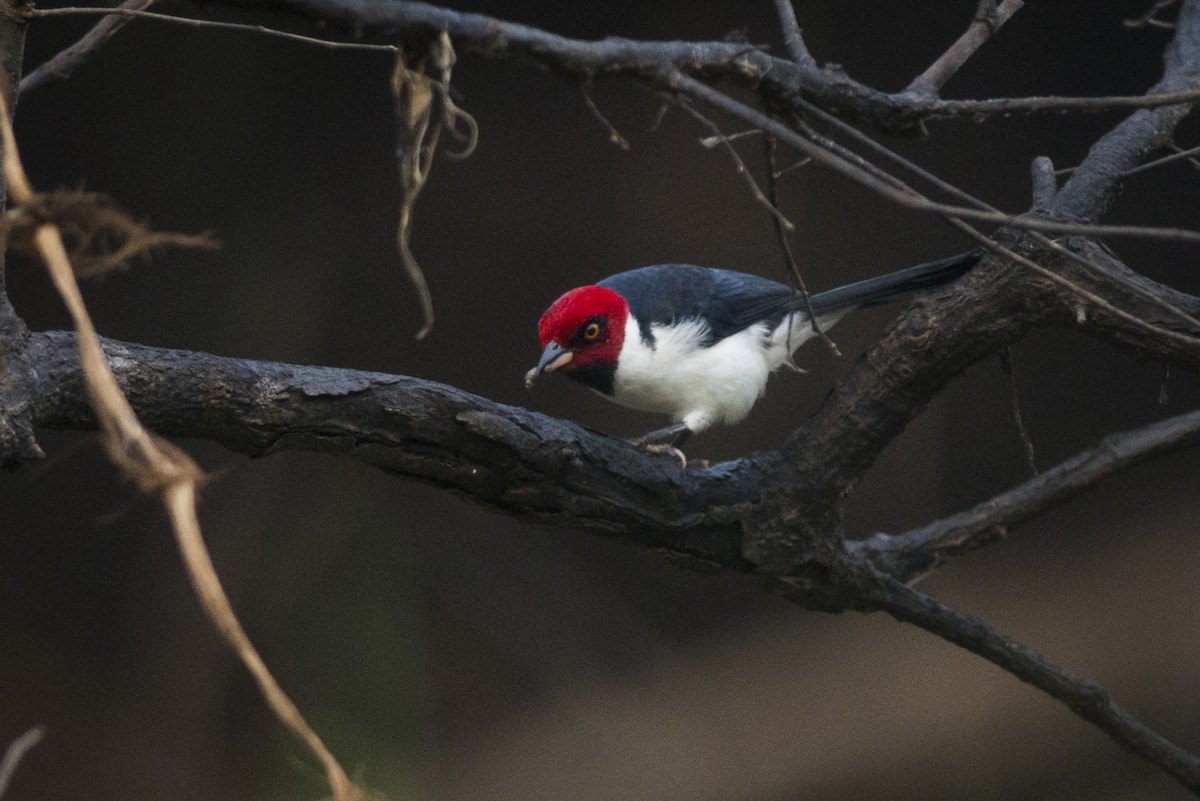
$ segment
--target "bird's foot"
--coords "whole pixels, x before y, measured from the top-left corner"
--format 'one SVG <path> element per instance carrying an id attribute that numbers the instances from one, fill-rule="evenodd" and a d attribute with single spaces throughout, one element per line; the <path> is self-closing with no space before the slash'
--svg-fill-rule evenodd
<path id="1" fill-rule="evenodd" d="M 686 468 L 688 463 L 686 456 L 682 451 L 670 444 L 641 444 L 634 442 L 649 453 L 668 456 L 678 459 L 682 468 Z"/>
<path id="2" fill-rule="evenodd" d="M 783 362 L 781 366 L 798 374 L 804 375 L 808 374 L 808 370 L 802 368 L 789 358 Z"/>
<path id="3" fill-rule="evenodd" d="M 685 423 L 679 422 L 665 428 L 652 431 L 640 437 L 629 439 L 630 443 L 651 453 L 670 456 L 679 460 L 682 467 L 686 468 L 688 464 L 687 458 L 679 448 L 689 436 L 691 432 Z M 702 462 L 703 466 L 707 466 L 707 462 Z"/>

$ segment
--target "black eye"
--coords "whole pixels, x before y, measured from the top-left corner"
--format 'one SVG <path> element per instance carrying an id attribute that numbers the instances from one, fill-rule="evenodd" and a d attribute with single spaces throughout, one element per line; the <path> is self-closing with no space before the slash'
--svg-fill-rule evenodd
<path id="1" fill-rule="evenodd" d="M 583 340 L 590 342 L 595 341 L 600 336 L 601 328 L 599 324 L 595 322 L 591 322 L 585 326 L 582 332 Z"/>

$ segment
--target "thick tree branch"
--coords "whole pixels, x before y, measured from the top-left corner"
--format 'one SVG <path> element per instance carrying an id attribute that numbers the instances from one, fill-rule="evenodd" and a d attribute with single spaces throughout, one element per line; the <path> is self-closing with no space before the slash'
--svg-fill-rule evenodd
<path id="1" fill-rule="evenodd" d="M 1200 412 L 1190 412 L 1136 430 L 1108 436 L 1096 447 L 1082 452 L 1012 489 L 961 513 L 897 535 L 877 534 L 868 539 L 848 544 L 851 551 L 867 558 L 876 568 L 905 582 L 920 578 L 939 567 L 951 558 L 977 549 L 1006 536 L 1012 528 L 1072 499 L 1105 479 L 1155 458 L 1200 443 Z"/>
<path id="2" fill-rule="evenodd" d="M 458 12 L 418 2 L 385 2 L 381 0 L 220 0 L 233 6 L 282 8 L 366 36 L 428 39 L 448 32 L 457 50 L 497 58 L 517 58 L 579 78 L 620 74 L 650 79 L 672 68 L 689 75 L 723 79 L 759 93 L 762 98 L 781 108 L 794 107 L 792 100 L 801 96 L 845 118 L 901 135 L 920 135 L 927 120 L 1017 112 L 1103 109 L 1197 100 L 1199 91 L 1172 100 L 1152 97 L 1078 98 L 1047 97 L 957 101 L 921 96 L 911 92 L 885 93 L 855 81 L 837 66 L 820 68 L 810 59 L 793 60 L 771 56 L 759 48 L 730 42 L 637 41 L 612 37 L 597 41 L 575 40 L 528 26 L 480 14 Z"/>
<path id="3" fill-rule="evenodd" d="M 1076 294 L 1022 267 L 991 256 L 953 286 L 928 293 L 916 301 L 836 386 L 820 409 L 775 452 L 783 459 L 773 470 L 796 470 L 799 486 L 823 488 L 826 503 L 834 503 L 850 490 L 886 445 L 955 377 L 977 361 L 1021 339 L 1032 327 L 1066 327 L 1191 371 L 1200 370 L 1200 331 L 1165 309 L 1172 306 L 1193 315 L 1200 313 L 1200 299 L 1169 289 L 1129 270 L 1110 253 L 1087 239 L 1065 243 L 1099 269 L 1082 269 L 1075 260 L 1026 241 L 1012 245 L 1014 251 L 1031 257 L 1050 270 L 1106 300 L 1126 316 L 1120 317 L 1081 302 Z M 1131 325 L 1126 318 L 1145 321 L 1151 325 Z"/>
<path id="4" fill-rule="evenodd" d="M 293 449 L 331 453 L 459 490 L 481 502 L 534 518 L 572 524 L 701 557 L 739 570 L 747 566 L 740 552 L 739 507 L 755 498 L 757 472 L 748 461 L 726 463 L 710 470 L 681 470 L 676 460 L 650 455 L 620 440 L 592 433 L 568 422 L 493 402 L 441 384 L 401 376 L 225 358 L 202 353 L 155 348 L 106 340 L 104 346 L 119 382 L 141 418 L 158 433 L 179 437 L 201 437 L 252 456 Z M 33 413 L 37 425 L 55 428 L 89 428 L 95 424 L 82 387 L 73 334 L 52 332 L 31 335 L 30 358 L 40 366 Z"/>

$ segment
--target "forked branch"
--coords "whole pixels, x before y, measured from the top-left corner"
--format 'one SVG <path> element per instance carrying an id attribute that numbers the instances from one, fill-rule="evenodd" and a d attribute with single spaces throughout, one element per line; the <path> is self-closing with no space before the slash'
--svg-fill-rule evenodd
<path id="1" fill-rule="evenodd" d="M 897 535 L 877 534 L 865 540 L 847 544 L 851 550 L 867 559 L 880 570 L 904 582 L 914 581 L 935 570 L 951 558 L 973 551 L 1009 534 L 1012 529 L 1076 497 L 1106 479 L 1165 454 L 1200 444 L 1200 412 L 1190 412 L 1131 431 L 1108 436 L 1096 447 L 1082 452 L 1014 488 L 968 510 Z"/>

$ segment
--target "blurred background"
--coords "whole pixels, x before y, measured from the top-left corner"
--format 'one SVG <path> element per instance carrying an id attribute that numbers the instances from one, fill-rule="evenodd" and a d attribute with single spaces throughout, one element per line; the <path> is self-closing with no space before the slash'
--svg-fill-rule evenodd
<path id="1" fill-rule="evenodd" d="M 182 442 L 211 475 L 199 512 L 219 572 L 251 636 L 288 692 L 355 776 L 397 799 L 1174 799 L 1187 793 L 1041 693 L 938 639 L 884 617 L 807 613 L 765 593 L 750 576 L 690 573 L 656 556 L 577 531 L 526 524 L 449 493 L 325 456 L 291 453 L 252 461 L 203 442 Z M 561 291 L 643 263 L 688 262 L 784 276 L 772 224 L 723 153 L 697 144 L 709 132 L 675 109 L 653 128 L 661 101 L 628 81 L 597 81 L 591 97 L 633 147 L 621 152 L 586 108 L 579 85 L 530 67 L 461 53 L 453 84 L 481 127 L 478 151 L 464 162 L 439 159 L 417 207 L 413 247 L 428 274 L 438 319 L 430 337 L 418 343 L 419 310 L 396 256 L 397 173 L 387 54 L 326 50 L 258 35 L 134 21 L 70 79 L 20 98 L 16 129 L 34 185 L 101 190 L 157 229 L 214 233 L 221 253 L 169 253 L 85 287 L 100 332 L 116 339 L 237 356 L 417 375 L 628 437 L 662 421 L 615 407 L 560 379 L 525 392 L 521 375 L 537 359 L 536 318 Z M 114 475 L 92 434 L 43 432 L 47 460 L 0 477 L 0 744 L 41 722 L 49 734 L 23 764 L 5 799 L 297 799 L 327 792 L 310 759 L 268 714 L 247 674 L 216 638 L 192 595 L 162 513 Z M 1184 452 L 1132 472 L 932 576 L 923 587 L 1108 689 L 1116 701 L 1186 748 L 1200 750 L 1200 550 L 1195 502 L 1200 455 Z M 885 453 L 847 504 L 848 536 L 900 531 L 976 503 L 1028 477 L 1005 375 L 994 358 L 964 374 Z M 1169 30 L 1124 28 L 1151 0 L 1029 2 L 947 87 L 947 97 L 1139 94 L 1157 79 Z M 1043 468 L 1118 431 L 1196 407 L 1200 383 L 1064 330 L 1033 334 L 1013 352 L 1022 411 Z M 798 226 L 793 242 L 810 288 L 821 289 L 955 253 L 972 245 L 940 221 L 897 208 L 827 172 L 805 167 L 783 181 L 781 208 Z M 1121 116 L 1112 113 L 936 123 L 925 140 L 888 143 L 943 177 L 1010 212 L 1029 206 L 1029 160 L 1041 154 L 1068 168 Z M 882 90 L 900 90 L 963 31 L 976 1 L 799 3 L 800 22 L 813 55 Z M 450 3 L 579 38 L 719 39 L 731 33 L 782 50 L 771 2 L 493 2 Z M 746 424 L 695 439 L 688 455 L 721 460 L 768 448 L 799 424 L 886 325 L 895 308 L 859 313 L 835 331 L 843 359 L 814 343 L 797 356 L 809 375 L 779 374 Z M 1107 221 L 1198 227 L 1200 173 L 1182 162 L 1131 179 Z M 1124 240 L 1111 243 L 1132 267 L 1187 292 L 1200 293 L 1195 248 Z M 65 328 L 69 321 L 39 265 L 13 260 L 7 273 L 13 302 L 33 330 Z M 95 19 L 39 20 L 28 27 L 27 69 L 74 41 Z M 299 19 L 196 3 L 161 2 L 160 11 L 321 33 Z M 738 148 L 761 176 L 761 148 L 750 139 Z M 1194 118 L 1178 131 L 1181 146 L 1197 144 Z"/>

